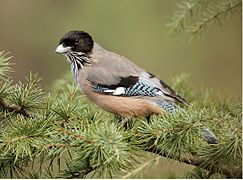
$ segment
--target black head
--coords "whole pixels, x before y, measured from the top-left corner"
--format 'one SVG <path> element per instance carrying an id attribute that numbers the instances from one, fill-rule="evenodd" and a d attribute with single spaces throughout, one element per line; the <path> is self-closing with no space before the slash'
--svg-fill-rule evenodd
<path id="1" fill-rule="evenodd" d="M 67 33 L 60 39 L 59 45 L 56 50 L 57 53 L 65 53 L 69 51 L 79 52 L 88 53 L 92 51 L 94 42 L 93 41 L 91 36 L 87 33 L 83 31 L 71 31 Z"/>

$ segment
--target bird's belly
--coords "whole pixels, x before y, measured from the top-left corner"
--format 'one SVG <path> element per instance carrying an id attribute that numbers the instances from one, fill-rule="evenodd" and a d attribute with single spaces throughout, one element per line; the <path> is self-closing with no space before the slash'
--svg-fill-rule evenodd
<path id="1" fill-rule="evenodd" d="M 115 96 L 105 95 L 93 92 L 93 93 L 89 94 L 91 93 L 86 94 L 89 99 L 102 108 L 107 111 L 121 116 L 130 118 L 135 117 L 146 117 L 153 114 L 159 114 L 163 112 L 165 112 L 159 107 L 145 99 L 136 97 L 125 97 Z"/>
<path id="2" fill-rule="evenodd" d="M 87 96 L 90 100 L 100 107 L 107 111 L 120 116 L 125 117 L 131 118 L 134 117 L 146 117 L 153 114 L 159 114 L 165 112 L 162 108 L 148 100 L 144 98 L 140 97 L 134 97 L 136 96 L 130 97 L 107 95 L 103 94 L 94 92 L 89 82 L 85 80 L 81 80 L 83 81 L 80 81 L 79 85 L 82 90 L 83 94 Z"/>

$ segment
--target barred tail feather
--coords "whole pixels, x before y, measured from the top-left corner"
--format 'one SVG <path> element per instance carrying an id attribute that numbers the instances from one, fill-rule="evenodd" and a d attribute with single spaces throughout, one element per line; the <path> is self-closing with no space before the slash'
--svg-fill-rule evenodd
<path id="1" fill-rule="evenodd" d="M 179 109 L 181 108 L 175 104 L 175 103 L 163 100 L 157 99 L 153 100 L 153 101 L 164 110 L 167 112 L 172 113 L 174 113 Z"/>
<path id="2" fill-rule="evenodd" d="M 202 128 L 201 126 L 202 133 L 203 131 L 203 136 L 205 140 L 205 142 L 206 140 L 208 144 L 218 144 L 218 141 L 216 137 L 209 129 L 204 126 Z"/>

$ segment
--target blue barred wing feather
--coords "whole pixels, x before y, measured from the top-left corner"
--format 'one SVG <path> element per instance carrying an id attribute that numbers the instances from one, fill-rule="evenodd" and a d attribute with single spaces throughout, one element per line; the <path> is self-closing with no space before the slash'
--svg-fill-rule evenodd
<path id="1" fill-rule="evenodd" d="M 115 85 L 109 86 L 98 84 L 93 84 L 92 87 L 95 92 L 112 95 L 121 96 L 148 96 L 152 97 L 156 96 L 161 95 L 163 94 L 161 90 L 158 88 L 149 84 L 147 84 L 138 78 L 137 79 L 137 80 L 132 82 L 134 83 L 132 84 L 128 82 L 131 82 L 131 78 L 135 79 L 134 78 L 134 77 L 129 76 L 129 77 L 123 79 L 120 83 Z M 127 84 L 124 84 L 124 81 L 127 81 Z"/>

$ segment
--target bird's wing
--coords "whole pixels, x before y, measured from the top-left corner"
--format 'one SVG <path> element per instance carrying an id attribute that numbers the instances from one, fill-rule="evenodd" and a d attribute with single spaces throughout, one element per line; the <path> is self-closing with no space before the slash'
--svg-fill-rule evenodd
<path id="1" fill-rule="evenodd" d="M 147 72 L 143 74 L 142 74 L 144 79 L 149 79 L 152 84 L 153 84 L 161 90 L 165 96 L 170 97 L 184 104 L 189 105 L 189 102 L 188 102 L 174 91 L 174 90 L 163 81 L 151 73 Z"/>
<path id="2" fill-rule="evenodd" d="M 131 86 L 136 83 L 140 73 L 143 70 L 130 61 L 123 57 L 117 54 L 111 52 L 105 51 L 103 51 L 99 53 L 99 54 L 95 59 L 95 64 L 92 64 L 92 67 L 88 73 L 88 77 L 87 78 L 90 82 L 101 85 L 109 87 L 117 87 L 122 86 L 126 87 Z"/>
<path id="3" fill-rule="evenodd" d="M 181 97 L 165 83 L 161 80 L 152 74 L 147 72 L 130 61 L 121 56 L 116 54 L 113 54 L 108 56 L 104 55 L 100 57 L 97 63 L 88 74 L 87 80 L 91 82 L 92 88 L 95 92 L 117 96 L 149 96 L 153 97 L 157 96 L 168 97 L 180 102 L 187 104 L 186 100 Z"/>

